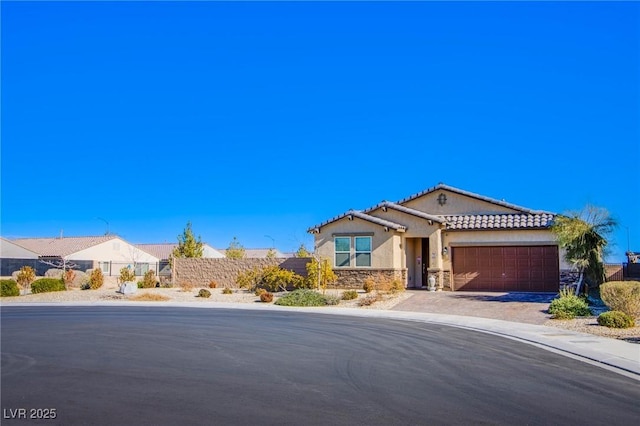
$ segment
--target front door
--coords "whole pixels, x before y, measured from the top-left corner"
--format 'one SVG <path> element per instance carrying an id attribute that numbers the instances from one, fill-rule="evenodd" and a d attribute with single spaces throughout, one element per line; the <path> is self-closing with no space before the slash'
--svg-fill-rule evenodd
<path id="1" fill-rule="evenodd" d="M 428 287 L 428 270 L 430 262 L 429 238 L 422 238 L 422 254 L 421 252 L 422 260 L 422 287 Z"/>

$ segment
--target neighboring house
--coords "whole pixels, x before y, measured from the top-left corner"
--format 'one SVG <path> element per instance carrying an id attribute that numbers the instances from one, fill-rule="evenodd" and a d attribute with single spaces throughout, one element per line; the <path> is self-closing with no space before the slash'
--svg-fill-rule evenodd
<path id="1" fill-rule="evenodd" d="M 366 277 L 380 275 L 402 280 L 408 288 L 424 288 L 433 279 L 439 289 L 491 291 L 558 291 L 560 279 L 560 267 L 569 269 L 562 259 L 556 239 L 549 229 L 555 215 L 546 211 L 533 210 L 445 185 L 441 184 L 394 203 L 385 201 L 364 211 L 352 210 L 308 229 L 314 236 L 317 253 L 331 260 L 335 272 L 344 285 L 359 285 Z"/>
<path id="2" fill-rule="evenodd" d="M 54 268 L 45 262 L 58 263 L 63 259 L 76 265 L 78 269 L 84 271 L 88 269 L 100 268 L 105 275 L 119 275 L 120 268 L 131 267 L 137 276 L 141 276 L 149 270 L 158 271 L 159 259 L 151 254 L 138 248 L 115 235 L 100 236 L 45 238 L 30 238 L 12 239 L 11 243 L 38 254 L 39 264 L 38 275 L 43 270 Z"/>
<path id="3" fill-rule="evenodd" d="M 244 258 L 267 258 L 270 251 L 273 251 L 273 258 L 286 258 L 293 257 L 292 255 L 284 253 L 277 249 L 273 248 L 274 249 L 268 248 L 261 248 L 257 249 L 245 249 L 245 254 Z M 222 256 L 226 256 L 226 249 L 218 249 L 224 255 Z"/>
<path id="4" fill-rule="evenodd" d="M 24 266 L 29 266 L 38 271 L 39 262 L 39 255 L 35 252 L 18 245 L 7 239 L 0 237 L 0 276 L 11 276 L 12 273 L 19 270 Z"/>
<path id="5" fill-rule="evenodd" d="M 627 277 L 636 279 L 640 278 L 640 252 L 635 252 L 629 251 L 625 254 L 627 255 L 627 263 L 624 268 L 624 276 Z"/>
<path id="6" fill-rule="evenodd" d="M 136 247 L 151 254 L 159 259 L 159 270 L 158 275 L 163 276 L 171 276 L 171 271 L 169 265 L 169 259 L 175 248 L 179 245 L 176 243 L 158 243 L 156 244 L 136 244 Z M 203 258 L 225 258 L 224 254 L 207 244 L 203 242 Z"/>

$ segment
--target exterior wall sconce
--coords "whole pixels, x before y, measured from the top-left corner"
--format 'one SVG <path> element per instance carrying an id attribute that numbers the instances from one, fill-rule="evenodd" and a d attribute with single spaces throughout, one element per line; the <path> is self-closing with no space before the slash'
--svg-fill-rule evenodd
<path id="1" fill-rule="evenodd" d="M 437 200 L 439 205 L 442 206 L 446 204 L 447 198 L 445 194 L 443 193 L 442 193 L 438 196 Z"/>
<path id="2" fill-rule="evenodd" d="M 447 256 L 448 255 L 448 251 L 447 247 L 444 247 L 442 251 L 442 255 L 445 256 Z"/>

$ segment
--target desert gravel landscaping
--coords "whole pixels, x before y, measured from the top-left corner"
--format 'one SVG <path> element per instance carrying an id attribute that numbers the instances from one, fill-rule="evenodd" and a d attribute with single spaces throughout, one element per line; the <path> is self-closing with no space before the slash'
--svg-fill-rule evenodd
<path id="1" fill-rule="evenodd" d="M 537 302 L 539 310 L 534 321 L 530 321 L 521 313 L 515 314 L 524 307 L 518 302 L 510 302 L 492 303 L 489 299 L 497 297 L 493 294 L 485 294 L 481 297 L 468 294 L 446 292 L 430 293 L 422 291 L 407 291 L 395 294 L 384 295 L 383 299 L 369 306 L 359 306 L 358 302 L 367 296 L 364 291 L 358 290 L 358 299 L 342 302 L 334 307 L 383 310 L 387 309 L 484 317 L 519 322 L 537 323 L 542 325 L 602 336 L 640 344 L 640 326 L 626 329 L 613 329 L 597 325 L 597 316 L 577 318 L 573 320 L 552 320 L 550 316 L 538 313 L 547 309 L 549 304 Z M 140 303 L 135 297 L 146 294 L 162 296 L 157 299 L 171 303 L 239 303 L 248 304 L 261 302 L 255 294 L 236 288 L 231 294 L 223 294 L 221 288 L 209 289 L 212 297 L 206 298 L 197 297 L 199 288 L 184 292 L 181 288 L 162 288 L 140 289 L 133 295 L 124 295 L 117 292 L 115 285 L 95 290 L 87 290 L 71 289 L 67 291 L 35 294 L 28 294 L 24 296 L 4 297 L 0 299 L 0 306 L 23 303 L 103 303 L 113 301 L 129 301 L 133 304 Z M 329 289 L 326 294 L 342 295 L 343 290 Z M 285 293 L 274 293 L 274 301 Z M 482 308 L 478 308 L 480 302 Z"/>
<path id="2" fill-rule="evenodd" d="M 132 304 L 137 302 L 136 297 L 144 294 L 159 295 L 167 298 L 166 302 L 181 303 L 209 303 L 213 302 L 224 303 L 261 303 L 259 297 L 253 293 L 240 289 L 233 289 L 231 294 L 223 294 L 221 288 L 207 289 L 212 293 L 209 298 L 197 297 L 200 287 L 189 291 L 184 291 L 180 288 L 162 288 L 140 289 L 133 295 L 124 295 L 117 292 L 115 286 L 96 290 L 87 290 L 71 289 L 67 291 L 32 294 L 28 294 L 24 296 L 4 297 L 0 299 L 2 305 L 18 303 L 58 303 L 90 302 L 131 301 Z M 358 301 L 366 297 L 366 293 L 360 289 L 358 299 L 347 301 L 342 301 L 334 307 L 369 309 L 389 309 L 398 303 L 410 297 L 412 295 L 406 292 L 384 295 L 382 300 L 368 306 L 358 307 Z M 343 290 L 329 289 L 326 294 L 342 295 Z M 274 293 L 274 302 L 285 293 Z"/>

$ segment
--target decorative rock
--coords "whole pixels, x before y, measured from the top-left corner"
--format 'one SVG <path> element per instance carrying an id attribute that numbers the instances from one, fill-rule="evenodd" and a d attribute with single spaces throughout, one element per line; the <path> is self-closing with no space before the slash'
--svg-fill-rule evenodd
<path id="1" fill-rule="evenodd" d="M 138 288 L 137 283 L 133 282 L 126 282 L 122 284 L 121 283 L 119 290 L 119 292 L 126 295 L 127 294 L 132 294 L 136 292 Z"/>

